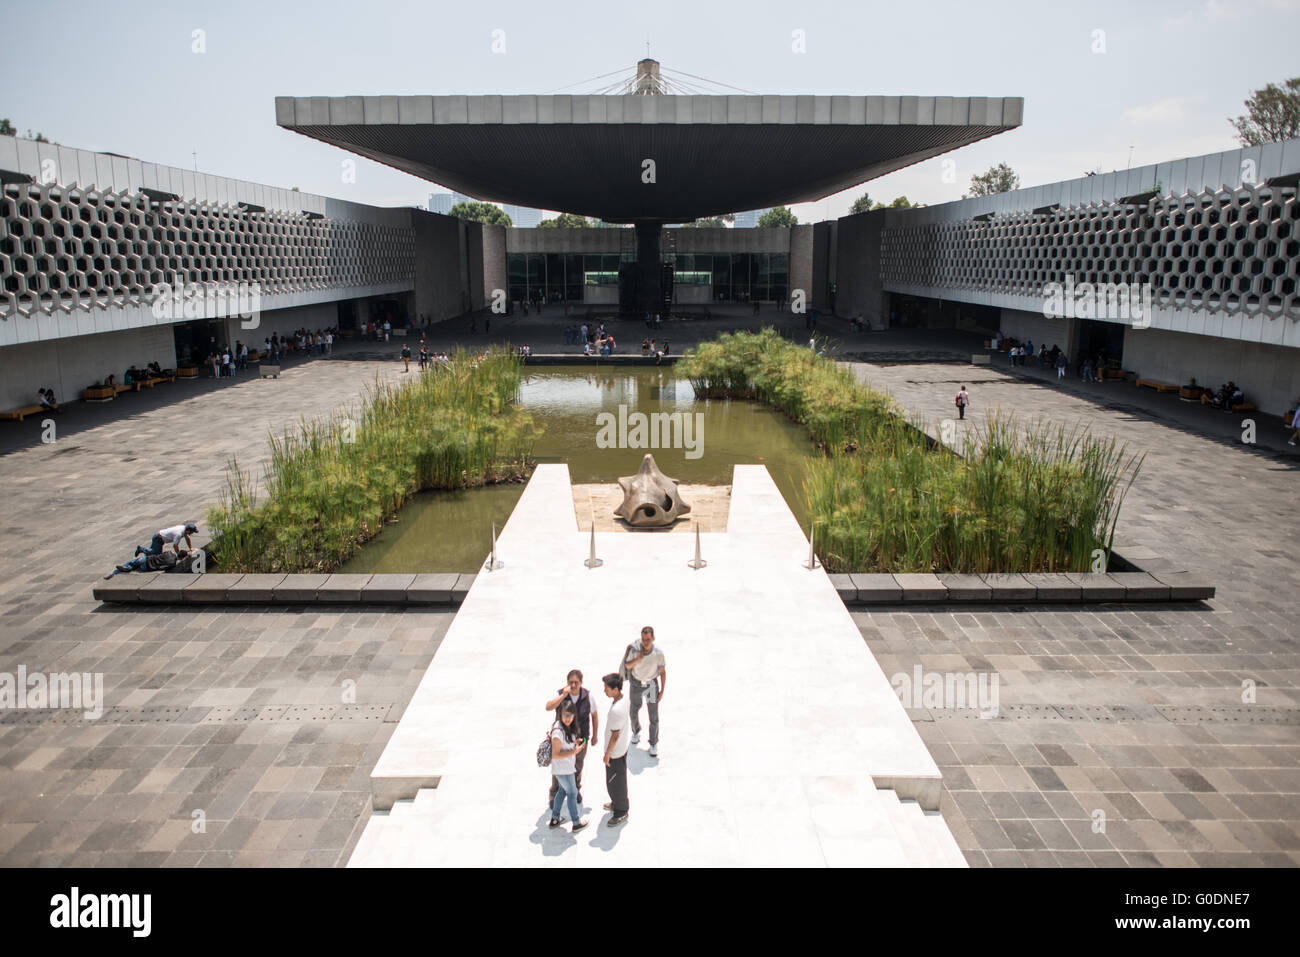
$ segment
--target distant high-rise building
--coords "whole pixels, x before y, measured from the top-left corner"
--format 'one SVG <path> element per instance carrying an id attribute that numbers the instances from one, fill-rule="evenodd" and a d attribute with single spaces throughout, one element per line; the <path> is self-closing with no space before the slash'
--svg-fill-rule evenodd
<path id="1" fill-rule="evenodd" d="M 758 219 L 769 209 L 758 209 L 735 214 L 734 225 L 735 228 L 753 228 L 757 226 Z"/>
<path id="2" fill-rule="evenodd" d="M 453 206 L 461 202 L 474 201 L 469 197 L 457 192 L 445 192 L 443 193 L 430 193 L 428 208 L 430 212 L 448 214 Z"/>
<path id="3" fill-rule="evenodd" d="M 540 223 L 543 217 L 542 211 L 537 209 L 512 205 L 504 205 L 503 209 L 510 218 L 514 227 L 519 228 L 534 228 Z"/>

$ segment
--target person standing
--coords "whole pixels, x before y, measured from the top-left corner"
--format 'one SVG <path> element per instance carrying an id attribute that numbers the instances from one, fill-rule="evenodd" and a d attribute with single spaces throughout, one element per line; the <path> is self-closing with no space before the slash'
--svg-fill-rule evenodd
<path id="1" fill-rule="evenodd" d="M 411 357 L 411 350 L 408 344 L 404 344 L 401 350 L 400 355 L 404 362 L 404 373 L 409 373 L 409 365 Z"/>
<path id="2" fill-rule="evenodd" d="M 964 384 L 962 384 L 959 391 L 956 396 L 955 403 L 959 413 L 959 419 L 964 421 L 965 412 L 966 408 L 969 403 L 969 395 Z"/>
<path id="3" fill-rule="evenodd" d="M 547 710 L 555 711 L 558 720 L 561 716 L 560 711 L 566 701 L 572 702 L 576 710 L 576 732 L 581 739 L 588 742 L 599 736 L 599 720 L 598 713 L 592 710 L 590 693 L 582 686 L 583 674 L 579 669 L 573 669 L 568 673 L 565 686 L 557 690 L 557 696 L 546 703 Z M 581 785 L 586 750 L 577 753 L 575 765 L 575 776 L 578 802 L 582 802 Z M 553 776 L 548 801 L 553 803 L 559 786 Z"/>
<path id="4" fill-rule="evenodd" d="M 626 756 L 629 748 L 628 726 L 630 722 L 628 702 L 623 693 L 623 678 L 618 672 L 604 675 L 602 682 L 605 695 L 612 700 L 607 716 L 603 758 L 605 766 L 606 786 L 610 801 L 604 805 L 604 809 L 613 812 L 606 826 L 613 827 L 626 823 L 629 811 L 627 768 Z"/>
<path id="5" fill-rule="evenodd" d="M 642 700 L 646 703 L 649 719 L 649 755 L 657 758 L 657 745 L 659 738 L 659 707 L 666 685 L 665 657 L 663 651 L 655 646 L 653 627 L 645 626 L 641 631 L 640 641 L 629 645 L 624 656 L 624 665 L 631 680 L 630 696 L 631 744 L 638 744 L 640 737 L 640 723 L 639 716 Z"/>
<path id="6" fill-rule="evenodd" d="M 1058 354 L 1057 361 L 1057 372 L 1058 380 L 1063 379 L 1065 376 L 1067 365 L 1067 359 L 1066 355 L 1063 351 Z"/>
<path id="7" fill-rule="evenodd" d="M 576 709 L 572 702 L 565 701 L 560 708 L 560 715 L 552 726 L 550 738 L 552 750 L 551 768 L 553 781 L 558 783 L 552 806 L 552 814 L 549 825 L 552 829 L 561 825 L 560 810 L 567 799 L 572 826 L 571 830 L 575 833 L 587 826 L 588 822 L 581 818 L 578 804 L 575 774 L 575 757 L 586 747 L 586 742 L 578 737 L 576 730 Z"/>

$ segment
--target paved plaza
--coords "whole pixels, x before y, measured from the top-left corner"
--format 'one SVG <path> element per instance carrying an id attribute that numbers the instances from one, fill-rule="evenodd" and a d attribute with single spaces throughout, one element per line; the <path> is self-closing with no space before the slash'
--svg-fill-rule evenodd
<path id="1" fill-rule="evenodd" d="M 335 358 L 294 363 L 279 379 L 181 382 L 99 406 L 71 405 L 53 445 L 39 443 L 40 420 L 0 424 L 0 475 L 7 491 L 0 570 L 0 672 L 103 671 L 108 711 L 97 722 L 41 710 L 0 713 L 0 863 L 8 865 L 341 865 L 347 861 L 369 817 L 372 770 L 457 613 L 424 609 L 110 608 L 92 600 L 91 586 L 155 527 L 200 515 L 220 495 L 230 455 L 255 468 L 269 430 L 347 406 L 376 378 L 401 377 L 395 343 L 351 345 Z M 1259 446 L 1241 446 L 1236 419 L 1119 384 L 1089 387 L 1004 368 L 925 362 L 857 365 L 859 372 L 937 428 L 963 381 L 971 392 L 973 425 L 994 407 L 1113 434 L 1148 456 L 1124 509 L 1117 551 L 1137 562 L 1174 561 L 1219 588 L 1215 600 L 1190 605 L 853 611 L 859 631 L 883 672 L 997 672 L 1002 716 L 984 721 L 971 712 L 913 709 L 909 714 L 944 778 L 943 817 L 971 865 L 1292 865 L 1300 861 L 1300 657 L 1295 610 L 1300 574 L 1291 552 L 1300 535 L 1294 500 L 1298 459 L 1261 415 Z M 839 349 L 905 358 L 943 350 L 921 332 L 843 337 Z M 534 325 L 493 325 L 493 337 L 540 343 L 565 325 L 558 311 Z M 717 320 L 673 330 L 674 352 L 724 325 Z M 445 343 L 468 332 L 449 322 L 434 339 Z M 954 336 L 948 354 L 972 351 L 969 340 Z M 1254 704 L 1241 700 L 1247 678 L 1256 686 Z M 802 322 L 785 317 L 790 336 L 803 335 Z M 621 346 L 641 336 L 629 322 Z"/>

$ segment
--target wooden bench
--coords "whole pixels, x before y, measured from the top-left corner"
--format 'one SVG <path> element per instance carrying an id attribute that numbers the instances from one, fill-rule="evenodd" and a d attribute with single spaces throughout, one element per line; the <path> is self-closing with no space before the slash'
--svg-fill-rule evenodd
<path id="1" fill-rule="evenodd" d="M 1158 380 L 1139 378 L 1135 381 L 1138 388 L 1145 387 L 1151 388 L 1159 393 L 1170 392 L 1177 392 L 1180 388 L 1178 385 Z"/>
<path id="2" fill-rule="evenodd" d="M 182 378 L 197 378 L 199 375 L 199 371 L 197 367 L 190 366 L 192 367 L 179 367 L 176 372 L 177 377 Z"/>
<path id="3" fill-rule="evenodd" d="M 1250 402 L 1244 402 L 1230 405 L 1230 411 L 1234 412 L 1257 411 L 1257 405 Z"/>
<path id="4" fill-rule="evenodd" d="M 92 386 L 83 390 L 82 396 L 84 401 L 91 402 L 105 402 L 110 401 L 114 398 L 116 391 L 115 387 L 102 386 L 96 387 Z"/>
<path id="5" fill-rule="evenodd" d="M 25 416 L 38 414 L 45 410 L 39 405 L 28 405 L 12 410 L 0 412 L 0 419 L 22 421 Z"/>

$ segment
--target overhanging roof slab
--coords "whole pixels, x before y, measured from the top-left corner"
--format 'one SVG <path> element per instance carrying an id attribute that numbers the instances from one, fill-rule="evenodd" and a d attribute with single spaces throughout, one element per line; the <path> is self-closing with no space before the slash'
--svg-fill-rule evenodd
<path id="1" fill-rule="evenodd" d="M 887 96 L 748 96 L 455 95 L 419 96 L 276 97 L 276 124 L 471 196 L 536 208 L 561 210 L 618 222 L 645 220 L 676 222 L 722 213 L 811 201 L 1021 125 L 1022 98 Z M 646 159 L 654 161 L 654 182 L 645 182 Z"/>

